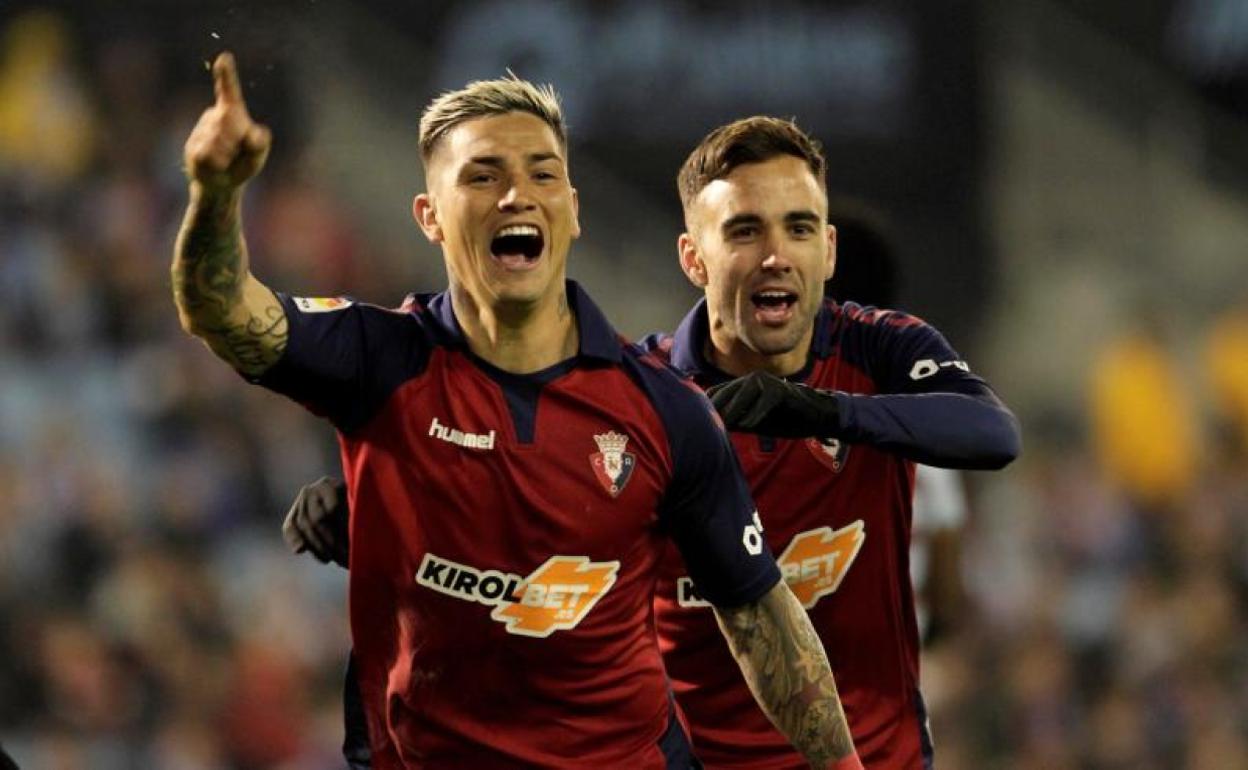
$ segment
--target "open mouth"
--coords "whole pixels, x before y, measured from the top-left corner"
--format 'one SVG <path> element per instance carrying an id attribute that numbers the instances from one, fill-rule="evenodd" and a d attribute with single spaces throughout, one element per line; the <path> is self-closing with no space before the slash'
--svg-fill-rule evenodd
<path id="1" fill-rule="evenodd" d="M 532 225 L 509 225 L 499 230 L 491 240 L 490 249 L 492 255 L 506 267 L 512 269 L 522 269 L 536 264 L 544 249 L 544 239 L 539 228 Z"/>
<path id="2" fill-rule="evenodd" d="M 751 300 L 755 308 L 755 315 L 757 319 L 767 324 L 781 324 L 788 321 L 799 297 L 794 293 L 781 290 L 765 290 L 751 294 Z"/>

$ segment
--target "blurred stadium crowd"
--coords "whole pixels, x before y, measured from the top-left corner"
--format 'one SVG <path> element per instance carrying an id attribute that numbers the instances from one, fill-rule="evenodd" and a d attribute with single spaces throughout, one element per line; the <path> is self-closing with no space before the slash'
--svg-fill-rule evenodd
<path id="1" fill-rule="evenodd" d="M 335 449 L 329 428 L 237 378 L 178 327 L 168 291 L 168 254 L 185 199 L 180 146 L 208 96 L 208 78 L 183 81 L 164 46 L 130 39 L 84 43 L 83 34 L 49 11 L 12 16 L 0 30 L 0 616 L 0 742 L 24 767 L 206 770 L 339 767 L 341 669 L 348 646 L 343 573 L 287 554 L 278 530 L 286 505 L 300 485 L 335 468 Z M 1137 328 L 1106 342 L 1095 370 L 1071 374 L 1087 381 L 1087 400 L 1052 415 L 1022 413 L 1026 454 L 1004 475 L 969 478 L 973 507 L 962 543 L 965 602 L 957 623 L 931 641 L 922 670 L 940 768 L 1043 769 L 1248 768 L 1248 445 L 1248 311 L 1230 311 L 1204 340 L 1172 340 L 1141 314 Z M 341 291 L 384 304 L 398 302 L 408 288 L 410 256 L 374 247 L 322 179 L 294 151 L 279 155 L 248 193 L 246 219 L 255 268 L 270 284 L 314 295 Z M 293 117 L 265 116 L 280 140 Z"/>

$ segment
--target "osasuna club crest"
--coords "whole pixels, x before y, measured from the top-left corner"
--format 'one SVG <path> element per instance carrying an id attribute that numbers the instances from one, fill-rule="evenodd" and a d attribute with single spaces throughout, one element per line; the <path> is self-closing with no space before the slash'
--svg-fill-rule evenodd
<path id="1" fill-rule="evenodd" d="M 624 451 L 629 436 L 611 431 L 607 433 L 593 435 L 600 452 L 591 454 L 589 459 L 595 475 L 606 491 L 613 497 L 617 497 L 627 484 L 635 465 L 635 455 Z"/>
<path id="2" fill-rule="evenodd" d="M 808 438 L 806 443 L 811 452 L 824 464 L 834 472 L 839 473 L 843 468 L 847 459 L 850 447 L 848 443 L 835 438 Z"/>

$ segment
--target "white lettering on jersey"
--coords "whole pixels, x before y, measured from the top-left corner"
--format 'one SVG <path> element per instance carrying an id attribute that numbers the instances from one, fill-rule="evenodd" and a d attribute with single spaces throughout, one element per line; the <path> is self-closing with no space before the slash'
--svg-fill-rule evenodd
<path id="1" fill-rule="evenodd" d="M 470 433 L 441 424 L 435 416 L 430 423 L 428 435 L 453 444 L 469 449 L 490 450 L 495 448 L 496 431 L 492 429 L 487 433 L 483 434 Z"/>
<path id="2" fill-rule="evenodd" d="M 753 523 L 748 525 L 744 528 L 742 540 L 744 546 L 747 552 L 751 555 L 759 555 L 762 551 L 763 542 L 762 538 L 763 526 L 757 510 L 753 514 L 752 519 Z"/>
<path id="3" fill-rule="evenodd" d="M 941 368 L 956 368 L 962 371 L 966 372 L 970 371 L 969 365 L 964 361 L 960 360 L 953 360 L 941 362 L 937 362 L 933 359 L 927 358 L 915 362 L 910 371 L 909 375 L 912 380 L 921 380 L 936 374 Z"/>

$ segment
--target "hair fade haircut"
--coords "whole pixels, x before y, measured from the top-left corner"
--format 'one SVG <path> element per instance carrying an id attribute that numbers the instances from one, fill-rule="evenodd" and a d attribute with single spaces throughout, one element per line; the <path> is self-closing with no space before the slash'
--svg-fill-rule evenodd
<path id="1" fill-rule="evenodd" d="M 422 161 L 427 165 L 439 141 L 454 127 L 469 120 L 515 112 L 526 112 L 539 118 L 551 127 L 566 155 L 567 145 L 566 128 L 558 95 L 550 84 L 536 85 L 509 72 L 507 78 L 473 81 L 461 89 L 445 92 L 433 100 L 426 108 L 421 116 L 419 141 Z"/>
<path id="2" fill-rule="evenodd" d="M 803 160 L 822 187 L 826 186 L 826 161 L 819 142 L 805 133 L 791 120 L 765 116 L 754 116 L 734 121 L 713 130 L 698 144 L 682 165 L 677 181 L 679 192 L 687 220 L 693 201 L 701 190 L 713 181 L 727 176 L 736 168 L 744 164 L 763 162 L 782 155 L 790 155 Z"/>

